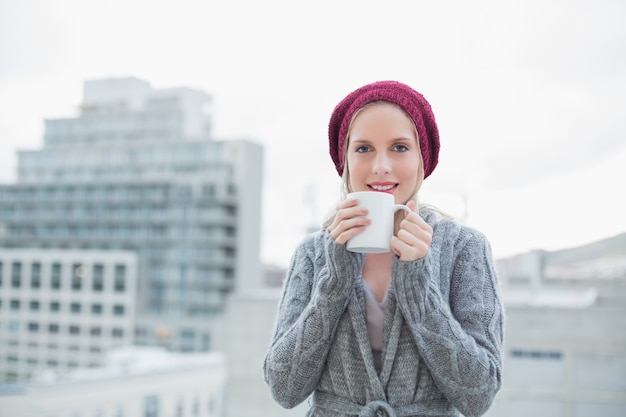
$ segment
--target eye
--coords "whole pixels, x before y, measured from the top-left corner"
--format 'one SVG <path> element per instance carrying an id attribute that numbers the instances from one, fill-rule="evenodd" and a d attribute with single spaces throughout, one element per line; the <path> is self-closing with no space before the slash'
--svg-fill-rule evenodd
<path id="1" fill-rule="evenodd" d="M 398 144 L 393 147 L 394 152 L 395 151 L 401 152 L 405 152 L 409 150 L 409 149 L 406 145 L 400 144 Z"/>
<path id="2" fill-rule="evenodd" d="M 355 152 L 359 153 L 363 153 L 371 151 L 369 146 L 361 145 L 363 146 L 358 146 L 355 150 Z"/>

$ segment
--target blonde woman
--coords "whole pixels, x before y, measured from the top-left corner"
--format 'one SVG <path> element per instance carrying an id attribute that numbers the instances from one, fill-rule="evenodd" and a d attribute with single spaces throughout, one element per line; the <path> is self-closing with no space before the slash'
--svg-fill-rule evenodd
<path id="1" fill-rule="evenodd" d="M 422 181 L 432 173 L 438 163 L 439 133 L 431 107 L 422 95 L 407 85 L 396 81 L 381 81 L 366 85 L 350 93 L 334 108 L 329 125 L 329 148 L 331 157 L 347 191 L 370 191 L 392 194 L 396 203 L 406 204 L 412 211 L 397 220 L 390 253 L 376 254 L 353 253 L 346 249 L 346 242 L 366 228 L 370 221 L 356 200 L 344 199 L 323 229 L 306 237 L 293 254 L 279 304 L 276 325 L 264 364 L 264 376 L 275 400 L 284 407 L 291 408 L 311 397 L 307 416 L 460 416 L 480 416 L 489 409 L 501 385 L 503 328 L 504 317 L 489 243 L 482 233 L 453 221 L 426 207 L 417 208 L 417 200 Z"/>

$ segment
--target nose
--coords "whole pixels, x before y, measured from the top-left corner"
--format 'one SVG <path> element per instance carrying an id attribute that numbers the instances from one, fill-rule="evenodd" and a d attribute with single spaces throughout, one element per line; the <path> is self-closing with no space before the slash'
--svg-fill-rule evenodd
<path id="1" fill-rule="evenodd" d="M 373 163 L 372 170 L 374 174 L 379 175 L 383 175 L 389 173 L 391 168 L 390 160 L 387 154 L 383 152 L 378 152 L 375 157 Z"/>

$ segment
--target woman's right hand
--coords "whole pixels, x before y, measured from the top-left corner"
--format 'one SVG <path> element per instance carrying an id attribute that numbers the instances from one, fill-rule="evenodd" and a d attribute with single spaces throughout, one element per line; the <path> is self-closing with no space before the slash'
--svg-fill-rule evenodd
<path id="1" fill-rule="evenodd" d="M 366 226 L 370 224 L 371 220 L 365 216 L 369 213 L 367 210 L 358 206 L 358 201 L 354 199 L 346 199 L 339 204 L 336 209 L 335 218 L 327 230 L 331 237 L 339 244 L 344 244 L 350 239 L 364 230 Z"/>

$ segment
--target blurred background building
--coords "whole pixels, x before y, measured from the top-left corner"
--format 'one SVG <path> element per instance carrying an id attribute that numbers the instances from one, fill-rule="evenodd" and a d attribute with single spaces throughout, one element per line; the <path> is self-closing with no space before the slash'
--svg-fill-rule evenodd
<path id="1" fill-rule="evenodd" d="M 502 286 L 506 316 L 503 387 L 487 416 L 523 417 L 621 417 L 626 416 L 626 233 L 583 246 L 551 252 L 538 250 L 497 261 Z"/>
<path id="2" fill-rule="evenodd" d="M 61 373 L 76 366 L 84 350 L 86 356 L 77 365 L 98 365 L 104 360 L 91 348 L 126 344 L 161 346 L 174 351 L 194 352 L 219 349 L 226 297 L 237 286 L 259 285 L 261 278 L 259 249 L 262 176 L 262 147 L 246 140 L 215 141 L 211 136 L 211 98 L 203 92 L 188 88 L 153 89 L 148 82 L 133 77 L 86 81 L 78 117 L 46 120 L 43 149 L 18 152 L 18 183 L 0 187 L 0 384 L 23 382 L 40 368 L 54 368 Z M 126 318 L 120 333 L 116 326 L 101 319 L 105 317 Z M 113 300 L 122 295 L 133 297 L 133 302 Z M 60 352 L 75 351 L 70 359 Z M 55 308 L 62 313 L 57 321 Z M 94 306 L 101 300 L 101 310 Z"/>
<path id="3" fill-rule="evenodd" d="M 1 399 L 0 416 L 7 417 L 185 417 L 216 417 L 224 415 L 225 399 L 224 391 L 226 378 L 225 360 L 223 354 L 217 352 L 203 353 L 174 353 L 153 347 L 127 347 L 110 350 L 102 367 L 86 369 L 76 369 L 61 377 L 53 373 L 40 375 L 27 387 L 17 387 Z"/>

